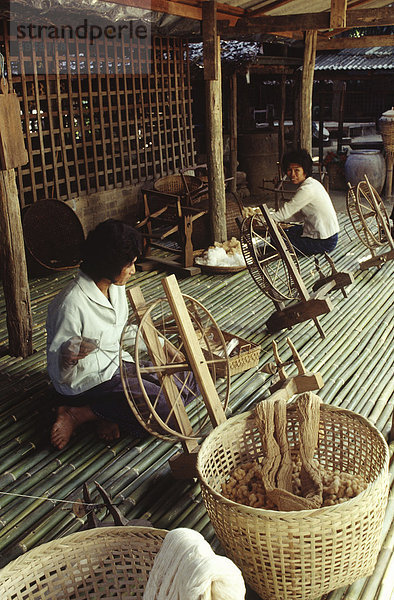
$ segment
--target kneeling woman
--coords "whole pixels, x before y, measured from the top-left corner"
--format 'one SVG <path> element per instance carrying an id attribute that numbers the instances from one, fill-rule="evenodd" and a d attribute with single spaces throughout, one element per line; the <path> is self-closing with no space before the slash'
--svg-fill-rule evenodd
<path id="1" fill-rule="evenodd" d="M 283 169 L 286 173 L 289 180 L 298 187 L 296 192 L 290 201 L 284 203 L 282 207 L 271 215 L 276 222 L 284 222 L 293 220 L 302 221 L 302 225 L 295 225 L 285 231 L 295 249 L 301 254 L 310 255 L 333 251 L 337 244 L 339 228 L 337 216 L 330 197 L 322 184 L 312 177 L 312 158 L 306 150 L 300 150 L 285 154 L 282 163 Z"/>
<path id="2" fill-rule="evenodd" d="M 121 428 L 138 438 L 146 432 L 135 418 L 124 393 L 119 366 L 120 337 L 128 318 L 129 309 L 124 286 L 135 272 L 135 263 L 140 253 L 138 232 L 125 223 L 115 220 L 109 220 L 100 224 L 88 235 L 84 245 L 82 262 L 77 276 L 49 305 L 47 321 L 47 366 L 49 375 L 56 391 L 58 404 L 57 417 L 51 432 L 51 442 L 58 449 L 64 448 L 76 428 L 84 422 L 96 421 L 99 436 L 105 440 L 118 439 Z M 122 356 L 131 394 L 142 397 L 132 356 L 123 351 Z M 157 412 L 165 417 L 168 410 L 158 379 L 151 375 L 145 386 L 148 395 L 154 399 L 159 398 Z M 183 400 L 185 404 L 198 392 L 194 380 L 184 387 Z"/>

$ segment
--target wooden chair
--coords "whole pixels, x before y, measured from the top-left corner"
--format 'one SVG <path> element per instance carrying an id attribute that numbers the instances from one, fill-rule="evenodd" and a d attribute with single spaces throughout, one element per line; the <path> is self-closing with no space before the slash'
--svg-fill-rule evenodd
<path id="1" fill-rule="evenodd" d="M 140 229 L 148 247 L 146 255 L 147 259 L 161 264 L 173 270 L 183 271 L 187 274 L 191 275 L 201 271 L 192 265 L 194 261 L 192 236 L 194 222 L 208 213 L 207 208 L 188 206 L 184 206 L 184 195 L 180 193 L 168 193 L 154 189 L 142 189 L 144 209 L 144 218 L 135 226 Z M 151 247 L 159 248 L 176 255 L 176 259 L 164 258 L 148 253 Z M 170 245 L 169 241 L 171 237 L 175 238 Z"/>

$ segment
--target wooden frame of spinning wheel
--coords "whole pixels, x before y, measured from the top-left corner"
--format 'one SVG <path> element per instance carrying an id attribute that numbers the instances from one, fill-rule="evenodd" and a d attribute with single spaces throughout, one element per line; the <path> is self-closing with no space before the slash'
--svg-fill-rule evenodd
<path id="1" fill-rule="evenodd" d="M 370 250 L 372 257 L 359 263 L 360 269 L 365 270 L 373 266 L 381 268 L 384 263 L 394 259 L 394 241 L 390 229 L 387 215 L 384 208 L 382 201 L 379 195 L 369 182 L 368 177 L 364 175 L 366 181 L 361 181 L 355 186 L 349 185 L 346 202 L 348 214 L 353 227 L 357 235 L 364 245 Z M 380 234 L 383 233 L 390 249 L 378 254 L 375 249 L 384 245 L 381 241 L 376 239 L 374 232 L 370 231 L 366 218 L 373 217 L 380 229 Z M 363 214 L 360 207 L 359 195 L 363 194 L 370 206 L 371 211 Z M 365 183 L 369 198 L 365 197 L 365 187 Z"/>
<path id="2" fill-rule="evenodd" d="M 203 352 L 183 297 L 174 274 L 162 280 L 162 284 L 173 316 L 181 338 L 186 356 L 196 380 L 211 422 L 214 428 L 227 419 Z M 188 416 L 184 406 L 178 402 L 179 392 L 172 378 L 163 378 L 161 382 L 164 395 L 181 434 L 182 453 L 178 453 L 170 459 L 170 465 L 175 478 L 190 478 L 196 475 L 195 467 L 199 446 L 197 437 L 193 437 L 193 430 Z M 160 368 L 166 361 L 165 352 L 160 342 L 159 336 L 152 321 L 152 326 L 144 329 L 143 337 L 152 363 Z M 129 300 L 137 319 L 140 324 L 149 307 L 146 303 L 140 288 L 136 287 L 128 291 Z M 229 375 L 229 366 L 228 359 L 223 359 L 227 361 L 227 371 Z"/>
<path id="3" fill-rule="evenodd" d="M 298 293 L 300 300 L 287 306 L 282 302 L 273 300 L 276 310 L 269 318 L 266 323 L 268 331 L 272 333 L 310 319 L 313 320 L 322 338 L 324 338 L 325 334 L 318 320 L 318 316 L 330 312 L 333 307 L 330 299 L 325 297 L 328 292 L 338 288 L 342 289 L 346 285 L 352 283 L 353 279 L 350 273 L 343 273 L 333 272 L 328 278 L 320 277 L 319 286 L 313 293 L 309 293 L 298 269 L 291 255 L 276 223 L 272 218 L 266 205 L 262 205 L 261 210 L 264 218 L 273 244 L 276 248 L 278 253 L 278 260 L 282 260 L 286 267 L 289 275 Z M 341 282 L 337 284 L 340 276 Z"/>

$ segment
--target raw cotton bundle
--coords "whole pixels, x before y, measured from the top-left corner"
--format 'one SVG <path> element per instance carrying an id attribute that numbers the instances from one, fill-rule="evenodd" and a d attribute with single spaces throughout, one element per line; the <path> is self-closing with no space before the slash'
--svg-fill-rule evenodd
<path id="1" fill-rule="evenodd" d="M 245 262 L 243 256 L 239 240 L 234 237 L 222 243 L 215 242 L 214 246 L 210 246 L 207 251 L 204 252 L 203 255 L 195 259 L 196 264 L 212 266 L 222 266 L 231 267 L 245 266 Z"/>
<path id="2" fill-rule="evenodd" d="M 211 547 L 201 534 L 191 529 L 179 528 L 167 533 L 160 550 L 155 559 L 144 593 L 143 600 L 242 600 L 245 596 L 245 584 L 240 570 L 230 559 L 215 554 Z"/>

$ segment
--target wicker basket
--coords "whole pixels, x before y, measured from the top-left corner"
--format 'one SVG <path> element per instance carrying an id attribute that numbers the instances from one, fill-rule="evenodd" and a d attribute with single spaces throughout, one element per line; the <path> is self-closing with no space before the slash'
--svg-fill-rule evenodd
<path id="1" fill-rule="evenodd" d="M 201 188 L 203 184 L 202 180 L 200 178 L 190 175 L 184 175 L 183 177 L 180 175 L 168 175 L 170 176 L 163 177 L 154 182 L 154 189 L 163 193 L 185 195 L 188 193 L 192 194 Z M 188 188 L 187 191 L 185 186 L 184 182 L 185 180 Z"/>
<path id="2" fill-rule="evenodd" d="M 144 591 L 155 557 L 159 550 L 167 531 L 153 528 L 125 526 L 127 527 L 105 527 L 84 532 L 79 532 L 41 545 L 18 558 L 4 568 L 0 573 L 0 598 L 10 600 L 72 600 L 123 598 L 142 600 Z"/>
<path id="3" fill-rule="evenodd" d="M 382 435 L 364 418 L 352 412 L 321 404 L 319 440 L 316 456 L 324 468 L 362 475 L 368 483 L 367 488 L 358 496 L 341 504 L 317 509 L 287 512 L 252 508 L 226 499 L 221 493 L 221 486 L 235 467 L 261 455 L 261 441 L 251 412 L 234 417 L 213 430 L 203 443 L 199 452 L 197 464 L 204 502 L 216 533 L 226 553 L 242 571 L 246 581 L 263 599 L 292 600 L 309 600 L 370 574 L 374 568 L 380 546 L 380 535 L 388 494 L 388 447 Z M 297 447 L 298 414 L 295 406 L 290 406 L 287 412 L 289 442 L 293 450 Z"/>
<path id="4" fill-rule="evenodd" d="M 394 154 L 394 119 L 390 121 L 388 120 L 385 121 L 383 120 L 380 121 L 379 126 L 383 141 L 386 152 L 389 153 Z"/>
<path id="5" fill-rule="evenodd" d="M 261 346 L 228 332 L 221 330 L 226 344 L 235 337 L 238 341 L 238 345 L 232 354 L 229 358 L 230 376 L 243 372 L 258 365 L 261 348 Z M 226 366 L 221 367 L 220 363 L 216 365 L 216 370 L 219 377 L 224 377 L 226 374 Z M 215 339 L 210 344 L 210 348 L 215 351 Z M 223 348 L 219 340 L 217 340 L 218 350 Z M 220 358 L 220 356 L 214 354 L 214 358 Z M 212 329 L 212 335 L 215 336 L 215 331 Z M 210 358 L 208 354 L 205 357 Z"/>

